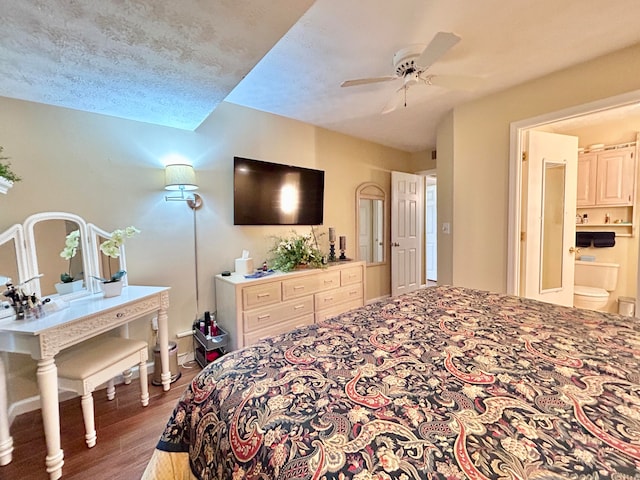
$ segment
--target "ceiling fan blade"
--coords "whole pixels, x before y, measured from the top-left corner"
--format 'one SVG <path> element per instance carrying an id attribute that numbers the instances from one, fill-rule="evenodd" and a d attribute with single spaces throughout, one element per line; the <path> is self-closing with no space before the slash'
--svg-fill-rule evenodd
<path id="1" fill-rule="evenodd" d="M 360 79 L 349 80 L 342 82 L 341 87 L 346 87 L 362 85 L 376 83 L 385 82 L 395 80 L 400 77 L 394 76 L 386 76 L 384 77 L 376 77 Z"/>
<path id="2" fill-rule="evenodd" d="M 406 101 L 406 92 L 407 88 L 404 86 L 395 91 L 394 95 L 391 99 L 385 106 L 381 112 L 381 114 L 387 114 L 395 110 Z"/>
<path id="3" fill-rule="evenodd" d="M 425 78 L 426 84 L 439 86 L 451 89 L 462 90 L 472 90 L 482 85 L 483 81 L 481 78 L 469 76 L 453 75 L 431 75 Z"/>
<path id="4" fill-rule="evenodd" d="M 443 55 L 460 41 L 460 37 L 450 32 L 438 32 L 416 61 L 417 65 L 426 68 L 433 64 Z"/>

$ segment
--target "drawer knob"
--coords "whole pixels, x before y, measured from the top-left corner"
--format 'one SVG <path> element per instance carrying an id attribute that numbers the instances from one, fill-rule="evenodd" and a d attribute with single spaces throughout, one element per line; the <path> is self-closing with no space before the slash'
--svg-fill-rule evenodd
<path id="1" fill-rule="evenodd" d="M 263 298 L 271 296 L 270 295 L 270 293 L 261 293 L 257 294 L 258 299 L 259 298 Z"/>
<path id="2" fill-rule="evenodd" d="M 296 305 L 295 307 L 294 305 L 294 310 L 296 310 L 303 309 L 304 307 L 304 305 Z"/>
<path id="3" fill-rule="evenodd" d="M 333 301 L 333 297 L 325 297 L 324 301 L 326 302 Z"/>
<path id="4" fill-rule="evenodd" d="M 298 290 L 306 288 L 303 286 L 305 285 L 297 285 L 293 287 L 294 290 Z"/>
<path id="5" fill-rule="evenodd" d="M 262 314 L 264 315 L 260 315 L 256 318 L 259 320 L 262 320 L 270 318 L 271 315 L 269 314 Z"/>

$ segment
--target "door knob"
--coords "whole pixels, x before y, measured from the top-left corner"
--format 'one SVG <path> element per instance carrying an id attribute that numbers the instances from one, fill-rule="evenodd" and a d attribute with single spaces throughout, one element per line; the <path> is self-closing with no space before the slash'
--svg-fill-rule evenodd
<path id="1" fill-rule="evenodd" d="M 401 246 L 400 245 L 398 242 L 394 242 L 393 241 L 392 246 L 397 247 Z"/>
<path id="2" fill-rule="evenodd" d="M 569 253 L 574 253 L 576 254 L 580 252 L 580 248 L 574 247 L 573 246 L 569 248 Z"/>

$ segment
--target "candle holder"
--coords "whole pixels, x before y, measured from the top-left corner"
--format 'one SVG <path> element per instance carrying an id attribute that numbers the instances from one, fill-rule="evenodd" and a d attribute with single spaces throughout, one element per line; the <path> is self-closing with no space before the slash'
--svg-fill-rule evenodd
<path id="1" fill-rule="evenodd" d="M 346 236 L 340 236 L 339 239 L 340 256 L 339 259 L 341 260 L 345 260 L 347 259 L 345 255 L 346 245 Z"/>
<path id="2" fill-rule="evenodd" d="M 334 241 L 330 241 L 330 249 L 328 261 L 333 262 L 337 261 L 336 260 L 335 249 L 335 239 Z"/>

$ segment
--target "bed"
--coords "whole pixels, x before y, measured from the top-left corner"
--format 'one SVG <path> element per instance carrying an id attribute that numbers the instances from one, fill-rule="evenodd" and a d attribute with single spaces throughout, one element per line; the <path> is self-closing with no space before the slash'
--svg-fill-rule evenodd
<path id="1" fill-rule="evenodd" d="M 626 480 L 640 477 L 640 330 L 634 318 L 551 305 L 517 297 L 457 287 L 433 287 L 365 306 L 319 324 L 301 328 L 223 356 L 196 376 L 177 404 L 142 478 L 146 479 L 377 479 L 601 479 Z"/>

